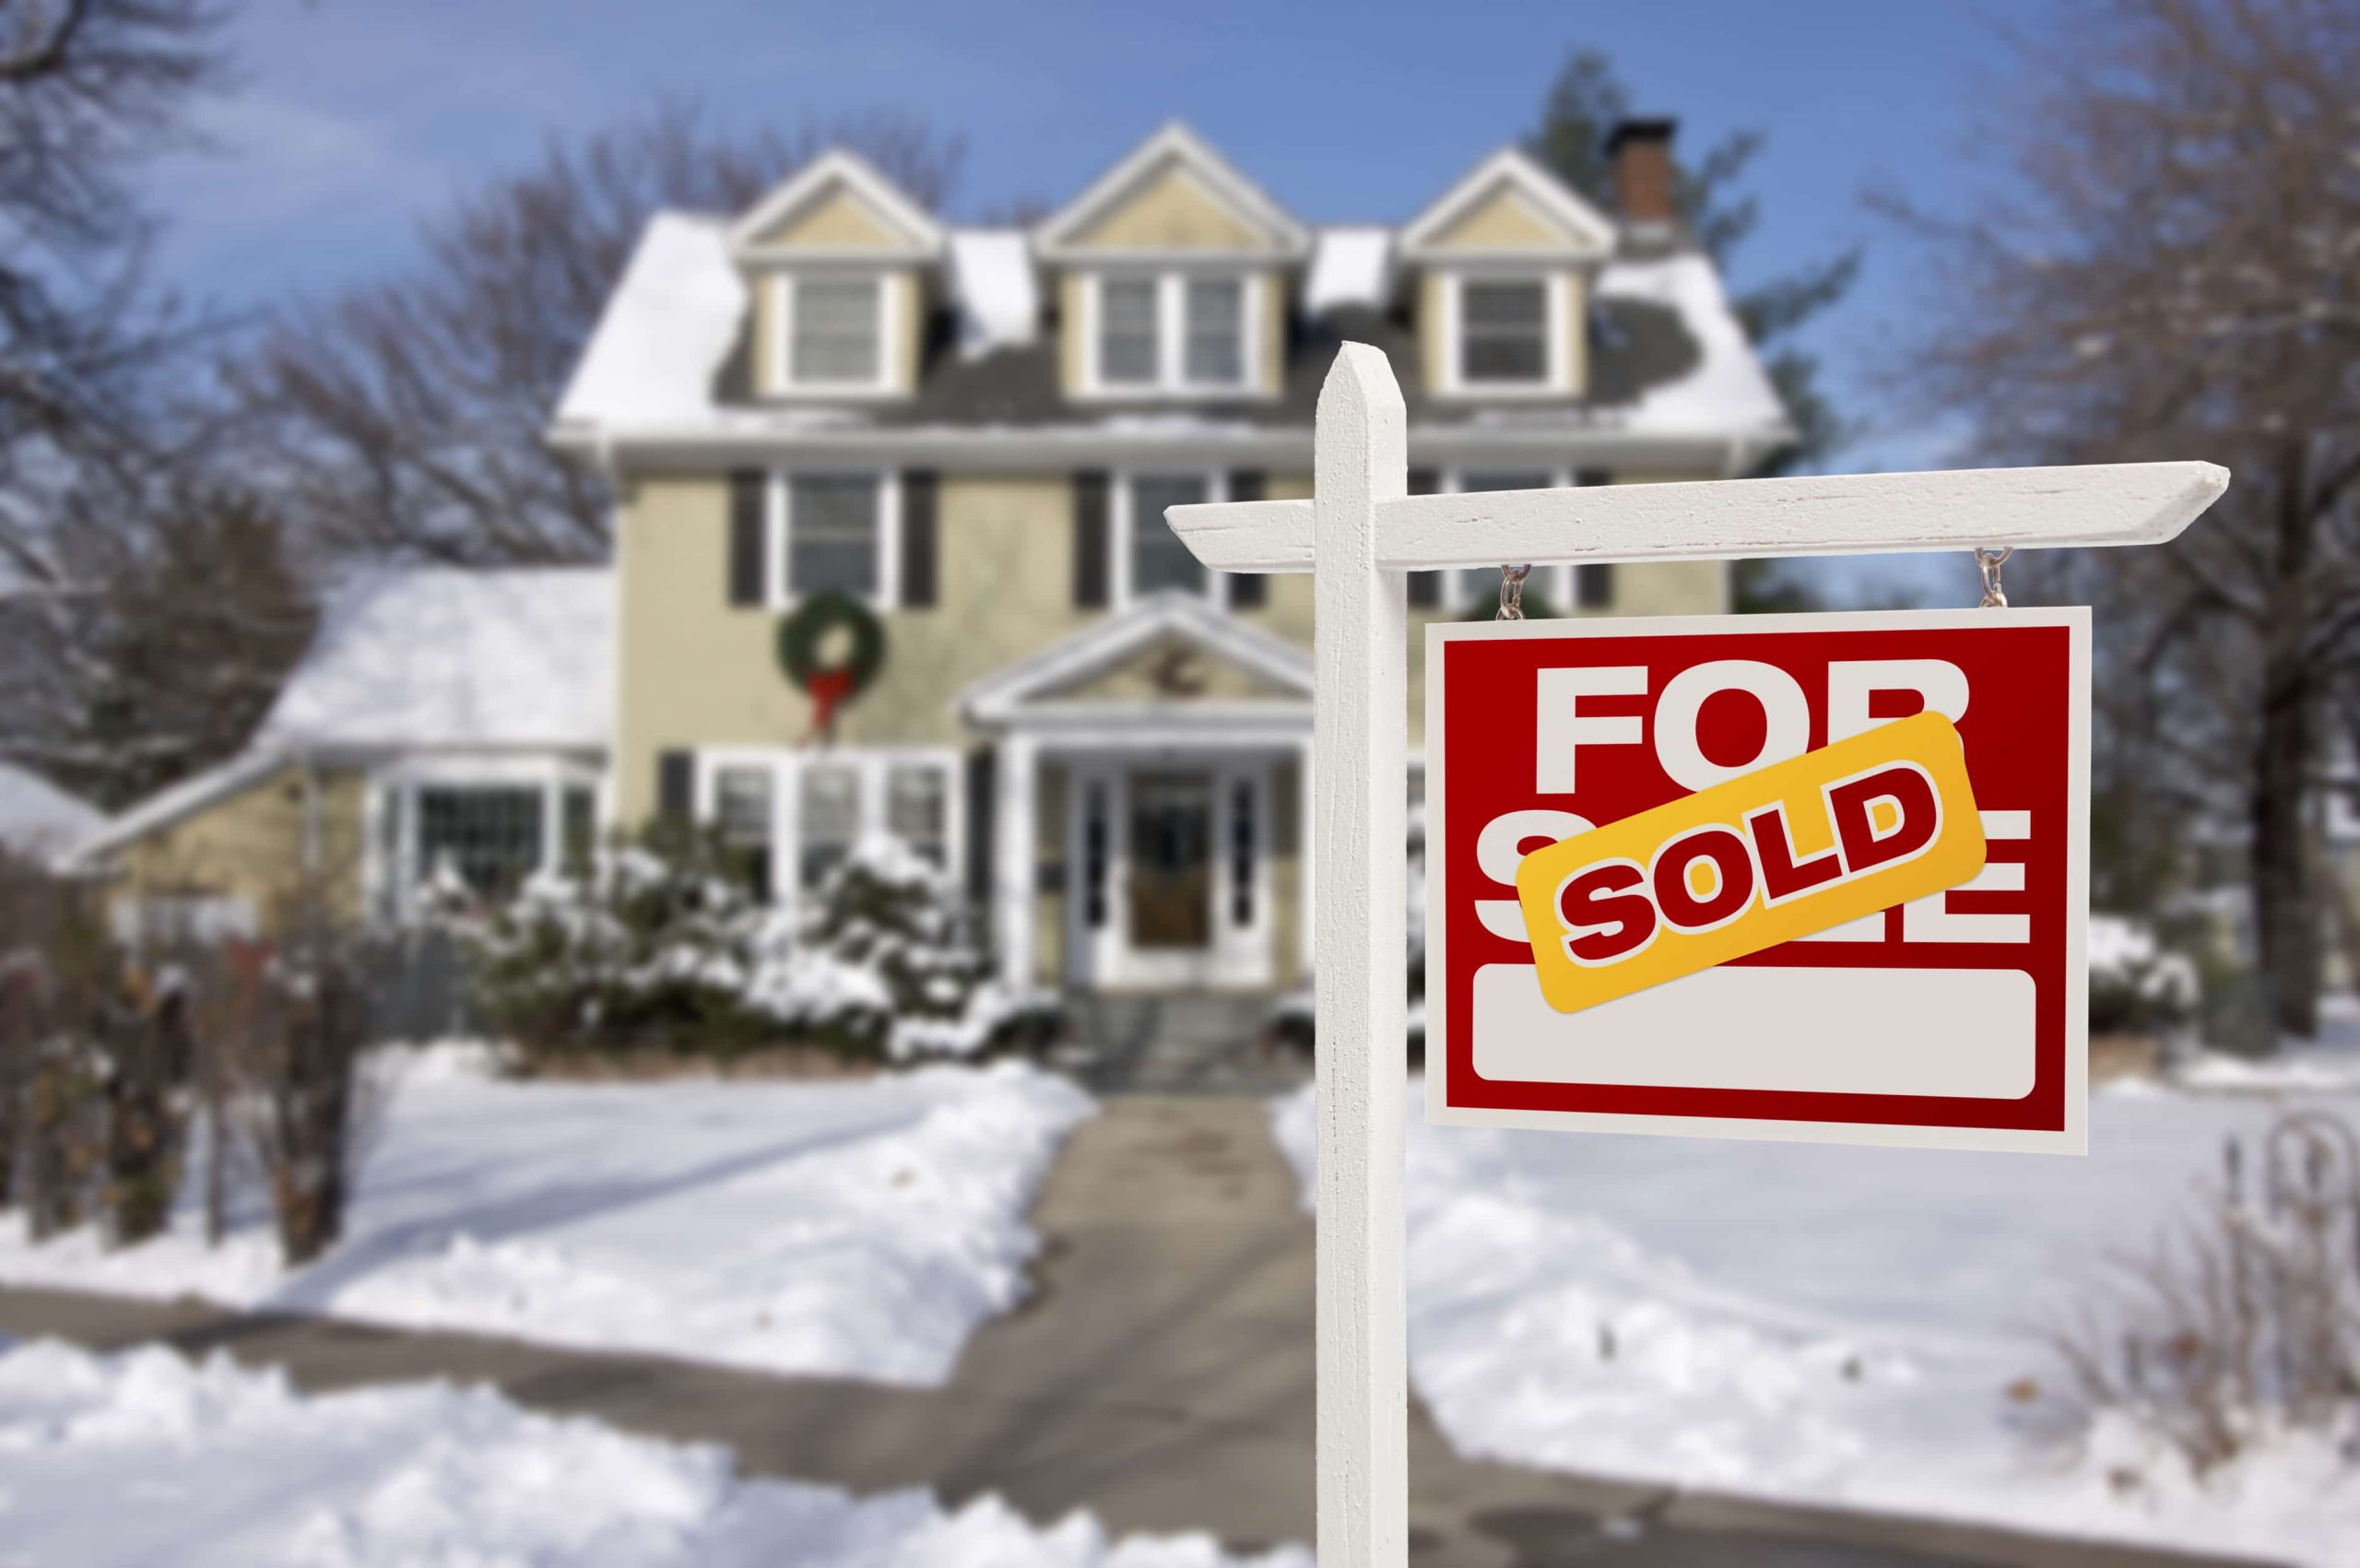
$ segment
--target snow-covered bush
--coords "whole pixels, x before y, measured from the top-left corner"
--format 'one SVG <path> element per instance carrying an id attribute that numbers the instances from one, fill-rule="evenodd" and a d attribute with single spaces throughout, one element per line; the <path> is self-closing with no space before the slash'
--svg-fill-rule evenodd
<path id="1" fill-rule="evenodd" d="M 2088 921 L 2088 1025 L 2094 1033 L 2133 1032 L 2184 1024 L 2193 1017 L 2202 996 L 2196 967 L 2186 956 L 2165 949 L 2148 925 L 2123 916 L 2093 913 Z"/>
<path id="2" fill-rule="evenodd" d="M 987 956 L 968 938 L 952 887 L 938 873 L 890 839 L 865 843 L 831 876 L 799 929 L 779 912 L 754 903 L 729 873 L 726 854 L 710 839 L 659 832 L 600 856 L 584 878 L 536 878 L 504 906 L 450 918 L 468 961 L 471 996 L 485 1023 L 538 1055 L 648 1047 L 680 1053 L 726 1055 L 772 1043 L 816 1045 L 852 1058 L 898 1060 L 1042 1044 L 1055 1027 L 1055 1009 L 1030 996 L 1011 996 L 993 979 Z"/>
<path id="3" fill-rule="evenodd" d="M 2127 1422 L 2168 1448 L 2199 1476 L 2290 1430 L 2319 1433 L 2349 1454 L 2360 1444 L 2360 1142 L 2348 1124 L 2330 1113 L 2307 1109 L 2281 1117 L 2250 1147 L 2234 1135 L 2223 1147 L 2223 1179 L 2201 1214 L 2178 1237 L 2125 1266 L 2127 1287 L 2091 1305 L 2077 1323 L 2049 1337 L 2071 1373 L 2072 1411 L 2094 1430 Z M 2120 1475 L 2117 1484 L 2136 1488 L 2143 1478 Z"/>

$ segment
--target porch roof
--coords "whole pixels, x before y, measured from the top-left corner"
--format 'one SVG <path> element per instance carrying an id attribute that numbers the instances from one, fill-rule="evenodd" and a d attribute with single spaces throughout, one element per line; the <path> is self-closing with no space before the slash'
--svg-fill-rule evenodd
<path id="1" fill-rule="evenodd" d="M 1242 722 L 1308 729 L 1313 677 L 1309 652 L 1190 595 L 1169 591 L 1157 594 L 974 682 L 959 697 L 960 709 L 973 723 L 1014 728 L 1152 721 L 1159 725 L 1235 725 Z M 1149 697 L 1077 696 L 1095 678 L 1108 677 L 1161 642 L 1198 653 L 1251 679 L 1261 690 L 1250 695 L 1199 695 L 1182 690 Z"/>

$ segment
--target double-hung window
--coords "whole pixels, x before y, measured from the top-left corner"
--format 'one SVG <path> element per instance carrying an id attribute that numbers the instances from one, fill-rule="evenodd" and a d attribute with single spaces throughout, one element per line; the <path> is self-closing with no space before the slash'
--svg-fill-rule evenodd
<path id="1" fill-rule="evenodd" d="M 1551 381 L 1549 284 L 1539 278 L 1512 279 L 1464 278 L 1458 283 L 1457 370 L 1460 384 L 1469 387 L 1545 387 Z"/>
<path id="2" fill-rule="evenodd" d="M 1184 322 L 1185 342 L 1184 380 L 1191 385 L 1235 387 L 1245 381 L 1244 282 L 1237 277 L 1192 277 L 1186 280 Z"/>
<path id="3" fill-rule="evenodd" d="M 789 389 L 872 389 L 881 383 L 884 358 L 882 283 L 876 277 L 790 277 L 781 280 L 786 316 L 785 382 Z"/>
<path id="4" fill-rule="evenodd" d="M 878 594 L 881 551 L 883 489 L 881 477 L 874 474 L 831 475 L 799 474 L 789 475 L 786 488 L 787 589 L 792 596 L 832 590 L 865 598 Z"/>
<path id="5" fill-rule="evenodd" d="M 1099 318 L 1098 372 L 1100 383 L 1110 387 L 1153 387 L 1160 379 L 1160 289 L 1157 278 L 1103 278 L 1099 287 Z"/>
<path id="6" fill-rule="evenodd" d="M 1250 388 L 1252 292 L 1245 277 L 1171 272 L 1154 275 L 1102 277 L 1095 280 L 1094 384 L 1100 392 L 1166 395 L 1193 392 L 1242 392 Z"/>
<path id="7" fill-rule="evenodd" d="M 454 878 L 474 895 L 491 899 L 504 898 L 544 865 L 544 789 L 539 785 L 443 786 L 420 786 L 416 796 L 418 863 L 435 878 Z"/>
<path id="8" fill-rule="evenodd" d="M 1134 597 L 1167 588 L 1202 595 L 1208 590 L 1208 572 L 1165 522 L 1165 509 L 1171 505 L 1201 503 L 1210 499 L 1209 479 L 1200 476 L 1143 476 L 1131 478 L 1128 487 L 1129 534 L 1128 548 L 1130 594 Z"/>

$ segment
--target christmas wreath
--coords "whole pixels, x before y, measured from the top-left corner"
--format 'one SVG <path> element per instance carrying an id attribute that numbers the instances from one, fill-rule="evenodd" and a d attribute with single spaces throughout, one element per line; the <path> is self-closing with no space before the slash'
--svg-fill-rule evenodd
<path id="1" fill-rule="evenodd" d="M 836 710 L 866 690 L 880 668 L 886 652 L 886 634 L 880 619 L 867 605 L 843 593 L 831 591 L 811 595 L 781 620 L 777 631 L 777 659 L 789 679 L 810 698 L 814 706 L 814 729 L 823 737 L 832 737 Z M 822 663 L 823 652 L 839 628 L 848 634 L 843 657 L 835 663 Z"/>

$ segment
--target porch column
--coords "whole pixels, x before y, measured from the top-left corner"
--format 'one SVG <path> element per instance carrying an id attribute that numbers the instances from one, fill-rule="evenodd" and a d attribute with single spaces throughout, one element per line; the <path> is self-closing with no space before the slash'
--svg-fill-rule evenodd
<path id="1" fill-rule="evenodd" d="M 995 804 L 993 873 L 994 937 L 1001 979 L 1012 987 L 1027 987 L 1032 983 L 1034 961 L 1033 925 L 1036 876 L 1035 742 L 1029 737 L 1011 735 L 999 739 L 996 748 L 998 778 Z"/>

